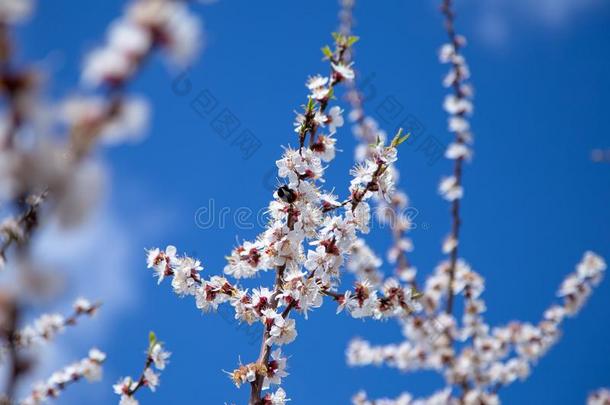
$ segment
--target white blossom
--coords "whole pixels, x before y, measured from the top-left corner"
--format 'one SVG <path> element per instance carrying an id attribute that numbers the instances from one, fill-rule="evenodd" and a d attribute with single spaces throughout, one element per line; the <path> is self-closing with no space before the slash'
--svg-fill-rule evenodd
<path id="1" fill-rule="evenodd" d="M 144 377 L 146 382 L 146 386 L 149 387 L 150 390 L 154 392 L 159 384 L 159 375 L 152 370 L 151 368 L 147 368 L 144 372 Z"/>
<path id="2" fill-rule="evenodd" d="M 355 78 L 355 74 L 353 70 L 350 65 L 341 64 L 341 63 L 338 64 L 332 63 L 332 67 L 335 73 L 339 75 L 339 77 L 340 77 L 347 80 L 352 80 Z"/>
<path id="3" fill-rule="evenodd" d="M 0 3 L 0 20 L 12 23 L 20 22 L 26 18 L 31 14 L 33 7 L 33 0 L 2 0 Z"/>
<path id="4" fill-rule="evenodd" d="M 269 345 L 273 344 L 280 345 L 291 343 L 296 338 L 297 334 L 294 319 L 287 319 L 271 310 L 267 310 L 262 313 L 265 315 L 265 321 L 270 329 L 269 333 L 270 337 L 267 341 Z"/>
<path id="5" fill-rule="evenodd" d="M 453 201 L 457 199 L 461 199 L 463 196 L 463 190 L 462 186 L 458 184 L 458 179 L 454 176 L 449 176 L 443 178 L 439 185 L 439 192 L 445 199 L 449 201 Z"/>
<path id="6" fill-rule="evenodd" d="M 106 358 L 106 354 L 94 348 L 89 351 L 89 356 L 60 370 L 53 373 L 47 381 L 36 383 L 29 396 L 18 402 L 22 405 L 36 405 L 41 404 L 59 396 L 60 392 L 66 389 L 67 385 L 71 384 L 83 378 L 90 382 L 99 381 L 102 376 L 102 364 Z"/>
<path id="7" fill-rule="evenodd" d="M 263 400 L 264 405 L 285 405 L 285 403 L 291 400 L 287 398 L 286 395 L 285 391 L 280 387 L 281 388 L 278 388 L 276 392 L 267 394 Z"/>
<path id="8" fill-rule="evenodd" d="M 263 389 L 267 389 L 272 385 L 280 385 L 284 377 L 288 376 L 288 373 L 284 370 L 286 370 L 286 358 L 282 356 L 281 350 L 276 348 L 271 354 L 271 359 L 267 367 L 267 373 L 265 376 L 263 384 Z"/>
<path id="9" fill-rule="evenodd" d="M 109 29 L 108 38 L 108 42 L 111 49 L 115 49 L 131 58 L 140 58 L 148 51 L 152 43 L 151 33 L 142 26 L 134 23 L 128 20 L 121 20 L 114 23 Z"/>
<path id="10" fill-rule="evenodd" d="M 153 344 L 150 354 L 150 356 L 154 364 L 157 369 L 162 370 L 165 368 L 167 361 L 171 354 L 170 352 L 166 351 L 160 343 Z"/>
<path id="11" fill-rule="evenodd" d="M 101 48 L 90 53 L 86 58 L 83 73 L 83 80 L 88 84 L 94 86 L 98 86 L 106 82 L 120 82 L 133 73 L 135 66 L 131 60 L 123 53 L 119 49 L 111 48 Z"/>
<path id="12" fill-rule="evenodd" d="M 326 123 L 328 125 L 330 133 L 335 133 L 337 128 L 342 127 L 344 123 L 344 120 L 342 115 L 343 111 L 340 107 L 334 106 L 330 108 L 327 118 Z"/>
<path id="13" fill-rule="evenodd" d="M 590 394 L 587 400 L 587 405 L 606 405 L 610 404 L 610 389 L 605 388 L 601 388 Z"/>

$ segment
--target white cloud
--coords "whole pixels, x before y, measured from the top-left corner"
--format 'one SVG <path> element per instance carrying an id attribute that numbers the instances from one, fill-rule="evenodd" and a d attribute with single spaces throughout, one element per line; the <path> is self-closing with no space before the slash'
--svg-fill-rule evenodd
<path id="1" fill-rule="evenodd" d="M 601 4 L 601 0 L 538 0 L 534 1 L 530 0 L 519 0 L 510 2 L 519 8 L 525 13 L 531 13 L 532 17 L 536 18 L 549 26 L 556 26 L 568 23 L 570 18 L 580 12 L 588 11 Z"/>
<path id="2" fill-rule="evenodd" d="M 478 16 L 478 30 L 481 40 L 492 45 L 501 45 L 505 44 L 512 32 L 525 26 L 554 30 L 561 29 L 569 25 L 576 16 L 592 11 L 604 4 L 603 0 L 479 0 L 469 0 L 466 7 L 474 11 Z"/>
<path id="3" fill-rule="evenodd" d="M 53 342 L 38 349 L 43 355 L 37 357 L 38 363 L 34 372 L 20 385 L 24 395 L 33 382 L 47 378 L 54 371 L 86 356 L 89 348 L 98 347 L 104 351 L 104 344 L 108 342 L 116 331 L 113 325 L 122 312 L 132 309 L 138 302 L 138 289 L 134 288 L 136 272 L 142 261 L 142 247 L 137 245 L 137 236 L 130 231 L 132 224 L 125 224 L 106 206 L 94 213 L 78 228 L 67 230 L 58 225 L 50 224 L 44 227 L 36 244 L 34 256 L 51 269 L 59 270 L 65 281 L 59 301 L 53 301 L 48 311 L 68 313 L 74 299 L 82 296 L 94 301 L 100 301 L 104 303 L 98 314 L 92 319 L 84 319 L 74 327 L 70 327 Z M 86 389 L 87 395 L 104 396 L 111 392 L 108 380 L 91 385 L 81 383 L 87 387 L 74 387 L 69 389 L 76 390 Z M 108 374 L 113 374 L 112 370 L 105 368 Z M 29 314 L 34 317 L 38 314 Z"/>
<path id="4" fill-rule="evenodd" d="M 506 20 L 500 16 L 492 13 L 486 13 L 480 18 L 478 29 L 478 34 L 487 44 L 497 45 L 504 44 L 508 40 L 510 28 Z"/>

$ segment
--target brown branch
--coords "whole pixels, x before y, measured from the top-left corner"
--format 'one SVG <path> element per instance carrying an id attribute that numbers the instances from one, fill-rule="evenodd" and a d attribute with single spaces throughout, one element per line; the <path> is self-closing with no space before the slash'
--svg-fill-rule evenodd
<path id="1" fill-rule="evenodd" d="M 63 322 L 62 327 L 74 326 L 78 323 L 78 319 L 84 316 L 93 316 L 98 309 L 103 305 L 99 302 L 92 304 L 90 308 L 85 310 L 76 308 L 72 313 L 65 317 Z M 20 330 L 16 330 L 10 337 L 10 343 L 14 344 L 18 347 L 22 347 L 25 346 L 25 342 L 22 341 L 22 334 Z M 42 338 L 44 339 L 49 337 L 42 334 L 38 334 L 30 337 L 33 338 Z"/>
<path id="2" fill-rule="evenodd" d="M 137 384 L 132 388 L 130 388 L 129 392 L 124 395 L 126 395 L 130 397 L 134 395 L 140 388 L 146 385 L 146 381 L 145 376 L 144 374 L 147 369 L 151 367 L 153 361 L 150 355 L 147 355 L 147 356 L 144 367 L 138 380 Z"/>
<path id="3" fill-rule="evenodd" d="M 72 162 L 76 165 L 89 153 L 106 125 L 120 113 L 124 100 L 124 89 L 130 80 L 134 78 L 141 69 L 144 63 L 155 50 L 158 44 L 153 43 L 138 63 L 135 70 L 123 82 L 108 83 L 107 95 L 109 102 L 104 111 L 104 115 L 98 120 L 84 125 L 76 125 L 69 129 L 69 141 L 67 147 L 71 155 Z M 11 108 L 10 119 L 9 135 L 0 149 L 11 147 L 15 133 L 23 121 L 23 114 L 20 107 L 20 94 L 31 86 L 32 80 L 29 72 L 11 72 L 8 61 L 8 55 L 4 55 L 4 45 L 8 37 L 7 28 L 5 24 L 0 23 L 0 54 L 2 66 L 2 74 L 0 78 L 0 89 L 7 93 L 9 107 Z M 54 190 L 47 188 L 32 206 L 28 207 L 18 219 L 18 224 L 38 216 L 39 206 L 52 195 Z M 0 246 L 0 259 L 6 257 L 7 250 L 16 239 L 8 237 Z M 29 237 L 36 224 L 24 236 Z M 26 191 L 22 194 L 27 197 L 32 191 Z"/>
<path id="4" fill-rule="evenodd" d="M 405 237 L 406 233 L 404 229 L 398 229 L 396 226 L 397 218 L 396 211 L 400 209 L 399 204 L 395 201 L 393 201 L 391 207 L 392 205 L 392 210 L 393 216 L 391 220 L 391 225 L 390 229 L 394 246 L 398 246 L 403 239 Z M 409 260 L 405 250 L 401 248 L 396 259 L 398 265 L 396 271 L 399 275 L 401 270 L 405 270 L 410 268 L 411 264 Z M 417 288 L 416 280 L 414 278 L 410 283 L 412 287 Z"/>
<path id="5" fill-rule="evenodd" d="M 270 331 L 266 324 L 263 325 L 264 330 L 261 342 L 261 345 L 257 362 L 263 366 L 265 370 L 267 370 L 269 358 L 271 351 L 271 345 L 266 344 L 270 336 Z M 285 269 L 285 265 L 277 267 L 273 291 L 270 302 L 270 308 L 276 310 L 279 303 L 278 296 L 281 290 L 283 282 L 283 276 Z M 258 405 L 263 402 L 261 400 L 261 395 L 264 378 L 263 374 L 257 373 L 255 380 L 251 382 L 251 386 L 250 405 Z M 295 222 L 296 221 L 292 204 L 290 207 L 287 223 L 289 230 L 293 230 Z M 282 315 L 285 319 L 294 305 L 294 302 L 291 302 L 284 310 Z"/>
<path id="6" fill-rule="evenodd" d="M 328 290 L 321 290 L 321 293 L 330 297 L 339 302 L 344 299 L 345 295 L 345 293 L 341 294 L 342 293 L 335 292 Z"/>
<path id="7" fill-rule="evenodd" d="M 338 48 L 336 52 L 337 56 L 330 59 L 331 62 L 337 64 L 342 63 L 346 63 L 345 56 L 348 48 L 346 44 L 338 44 Z M 334 93 L 334 89 L 336 85 L 342 82 L 343 78 L 335 73 L 331 66 L 331 70 L 329 86 L 329 94 Z M 316 133 L 319 126 L 314 122 L 312 127 L 310 131 L 310 147 L 314 146 L 316 139 Z M 318 113 L 324 113 L 327 107 L 330 100 L 329 95 L 319 102 Z"/>
<path id="8" fill-rule="evenodd" d="M 315 123 L 314 118 L 317 113 L 324 114 L 330 100 L 330 95 L 334 93 L 335 86 L 343 81 L 342 77 L 334 72 L 331 66 L 331 71 L 328 92 L 328 96 L 318 102 L 318 107 L 316 112 L 314 109 L 307 109 L 305 113 L 305 120 L 299 132 L 299 136 L 300 152 L 303 147 L 308 134 L 310 137 L 309 146 L 311 149 L 314 145 L 316 140 L 316 134 L 319 126 Z M 346 52 L 348 48 L 347 44 L 338 43 L 335 53 L 335 57 L 330 58 L 330 62 L 337 64 L 342 63 L 346 63 Z"/>
<path id="9" fill-rule="evenodd" d="M 355 120 L 355 124 L 362 130 L 369 131 L 369 127 L 365 124 L 366 114 L 364 114 L 364 96 L 358 88 L 355 81 L 349 83 L 350 89 L 348 96 L 348 101 L 350 102 L 352 109 L 359 112 Z M 347 36 L 351 35 L 354 23 L 353 18 L 353 14 L 354 2 L 344 2 L 340 14 L 340 30 L 342 34 Z M 404 230 L 397 230 L 395 226 L 396 220 L 396 215 L 394 215 L 391 221 L 390 230 L 392 235 L 394 246 L 405 236 Z M 411 267 L 409 260 L 405 251 L 401 249 L 399 254 L 396 259 L 398 264 L 397 273 L 402 269 L 407 269 Z M 396 202 L 392 202 L 392 212 L 395 214 L 400 208 Z M 374 138 L 376 134 L 369 133 L 363 135 L 364 140 Z M 416 283 L 414 279 L 410 285 L 416 289 Z M 346 59 L 351 59 L 351 50 Z"/>
<path id="10" fill-rule="evenodd" d="M 455 271 L 458 254 L 458 240 L 461 223 L 460 210 L 460 199 L 458 197 L 452 201 L 450 210 L 451 216 L 451 238 L 457 242 L 450 252 L 449 277 L 449 282 L 447 294 L 446 313 L 450 315 L 453 311 L 453 304 L 454 298 L 453 285 L 455 278 Z M 449 39 L 453 46 L 456 54 L 460 51 L 461 44 L 455 31 L 454 23 L 455 15 L 452 9 L 452 0 L 443 0 L 441 7 L 441 11 L 445 18 L 445 26 Z M 452 62 L 452 66 L 456 74 L 455 80 L 453 81 L 452 86 L 455 95 L 459 98 L 465 97 L 460 86 L 461 76 L 461 72 L 457 63 Z M 463 156 L 455 159 L 454 170 L 455 186 L 460 187 L 462 182 Z M 461 135 L 457 131 L 455 134 L 455 142 L 462 145 L 465 141 Z M 457 114 L 460 118 L 466 113 L 462 111 Z"/>
<path id="11" fill-rule="evenodd" d="M 345 79 L 331 67 L 331 71 L 327 97 L 321 100 L 317 100 L 317 110 L 314 106 L 312 98 L 309 100 L 299 132 L 299 151 L 301 154 L 308 134 L 310 137 L 310 148 L 314 147 L 316 140 L 316 136 L 318 125 L 314 119 L 316 113 L 324 114 L 336 86 Z M 265 324 L 259 355 L 257 362 L 261 367 L 260 368 L 266 371 L 271 351 L 271 345 L 267 345 L 270 331 Z M 285 269 L 285 265 L 276 268 L 276 275 L 270 305 L 271 309 L 276 310 L 279 304 L 278 296 L 283 288 L 283 276 Z M 251 393 L 249 401 L 250 405 L 258 405 L 262 404 L 261 393 L 264 380 L 264 375 L 258 372 L 254 381 L 251 382 Z M 336 64 L 345 63 L 346 52 L 349 47 L 347 39 L 342 40 L 336 40 L 336 47 L 333 55 L 328 58 L 330 62 Z M 294 207 L 291 202 L 287 220 L 287 225 L 290 231 L 294 229 L 296 218 Z M 282 312 L 282 317 L 286 318 L 292 309 L 296 307 L 297 303 L 292 300 Z M 357 197 L 356 206 L 364 195 Z M 307 278 L 313 277 L 313 271 Z"/>
<path id="12" fill-rule="evenodd" d="M 20 377 L 29 369 L 29 362 L 20 355 L 15 341 L 11 338 L 17 329 L 20 316 L 20 309 L 14 297 L 2 297 L 8 301 L 2 303 L 2 309 L 5 313 L 5 324 L 2 332 L 3 336 L 7 343 L 8 347 L 6 359 L 8 364 L 6 382 L 4 392 L 4 398 L 7 404 L 13 404 Z"/>
<path id="13" fill-rule="evenodd" d="M 378 190 L 378 185 L 379 177 L 384 174 L 388 167 L 388 166 L 382 163 L 378 163 L 378 166 L 373 174 L 372 178 L 363 189 L 355 190 L 351 197 L 348 198 L 342 202 L 338 205 L 327 207 L 322 207 L 322 212 L 327 213 L 333 211 L 346 205 L 350 203 L 352 204 L 351 211 L 353 212 L 356 208 L 362 201 L 366 195 L 366 193 L 370 191 L 373 192 Z"/>
<path id="14" fill-rule="evenodd" d="M 35 227 L 38 221 L 39 212 L 40 206 L 47 197 L 48 193 L 49 192 L 45 191 L 37 196 L 32 197 L 30 202 L 21 205 L 25 205 L 25 207 L 21 214 L 17 217 L 16 222 L 18 226 L 23 228 L 24 232 L 23 239 L 19 239 L 18 235 L 11 234 L 7 234 L 0 245 L 0 259 L 6 258 L 6 254 L 11 245 L 16 242 L 22 243 L 26 241 Z"/>
<path id="15" fill-rule="evenodd" d="M 0 144 L 0 150 L 7 150 L 12 148 L 16 134 L 23 122 L 24 116 L 23 105 L 23 95 L 34 86 L 35 77 L 28 69 L 14 69 L 12 66 L 13 47 L 10 36 L 10 27 L 6 21 L 0 21 L 0 92 L 5 95 L 8 111 L 8 125 L 5 131 L 5 137 Z"/>

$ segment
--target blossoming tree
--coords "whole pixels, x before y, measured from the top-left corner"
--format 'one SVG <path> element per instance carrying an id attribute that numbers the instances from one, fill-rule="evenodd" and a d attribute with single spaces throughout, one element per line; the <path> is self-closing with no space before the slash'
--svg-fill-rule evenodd
<path id="1" fill-rule="evenodd" d="M 307 95 L 294 123 L 294 137 L 276 162 L 278 185 L 267 208 L 271 219 L 256 239 L 242 242 L 229 253 L 222 274 L 204 276 L 202 263 L 171 246 L 148 249 L 146 261 L 159 283 L 169 282 L 176 295 L 193 297 L 196 308 L 205 313 L 216 311 L 222 305 L 231 309 L 236 320 L 262 331 L 258 356 L 226 373 L 237 387 L 248 386 L 250 405 L 283 405 L 290 400 L 281 385 L 287 376 L 289 345 L 298 337 L 297 327 L 327 300 L 336 303 L 337 310 L 354 318 L 393 319 L 401 326 L 405 339 L 397 344 L 378 346 L 359 338 L 349 343 L 346 360 L 352 366 L 385 365 L 402 371 L 433 370 L 443 375 L 445 387 L 425 399 L 414 399 L 408 392 L 395 399 L 370 400 L 363 391 L 353 396 L 355 405 L 497 404 L 503 387 L 528 376 L 533 365 L 557 342 L 563 321 L 580 310 L 607 268 L 603 258 L 589 251 L 558 289 L 559 302 L 549 307 L 537 324 L 518 322 L 492 327 L 485 320 L 484 279 L 459 256 L 463 172 L 472 155 L 469 117 L 473 110 L 473 91 L 469 82 L 470 72 L 462 52 L 467 41 L 455 31 L 452 0 L 443 0 L 441 8 L 449 41 L 441 47 L 440 60 L 451 67 L 443 83 L 450 91 L 443 104 L 454 139 L 444 154 L 453 164 L 452 174 L 440 180 L 439 193 L 450 205 L 450 232 L 441 245 L 445 259 L 422 281 L 411 262 L 410 219 L 404 213 L 409 197 L 398 188 L 398 151 L 410 134 L 400 131 L 390 138 L 365 111 L 365 101 L 355 83 L 354 46 L 359 39 L 352 34 L 354 0 L 341 0 L 340 25 L 331 45 L 322 48 L 326 74 L 315 74 L 306 80 Z M 33 68 L 17 62 L 10 30 L 33 12 L 33 0 L 0 0 L 0 91 L 4 113 L 0 127 L 0 201 L 8 206 L 0 227 L 0 267 L 5 282 L 0 288 L 0 360 L 7 373 L 0 404 L 37 405 L 57 397 L 74 382 L 99 379 L 107 355 L 94 347 L 80 360 L 60 369 L 24 392 L 22 380 L 31 367 L 31 349 L 48 344 L 59 334 L 95 315 L 102 307 L 101 303 L 77 297 L 69 314 L 50 313 L 39 315 L 28 325 L 23 322 L 26 311 L 48 281 L 31 249 L 39 229 L 52 220 L 74 227 L 86 216 L 96 198 L 99 170 L 92 155 L 96 147 L 138 138 L 145 131 L 150 108 L 144 98 L 130 95 L 127 87 L 157 50 L 182 67 L 197 54 L 201 27 L 185 0 L 130 0 L 121 16 L 109 26 L 105 41 L 86 57 L 77 94 L 47 105 L 36 96 L 42 87 L 41 75 Z M 112 387 L 121 405 L 136 405 L 143 388 L 155 391 L 171 354 L 151 331 L 139 375 L 123 377 Z M 324 179 L 337 152 L 337 133 L 345 124 L 339 97 L 343 90 L 352 109 L 349 115 L 358 143 L 349 185 L 332 189 Z M 381 270 L 382 261 L 362 236 L 371 232 L 373 208 L 381 222 L 390 226 L 392 241 L 387 257 L 395 266 L 395 275 L 387 278 Z M 588 404 L 610 404 L 610 391 L 601 389 L 589 395 Z M 270 283 L 247 289 L 246 281 L 270 272 Z M 47 131 L 40 131 L 40 115 L 53 117 Z M 354 276 L 355 284 L 346 289 L 346 272 Z"/>
<path id="2" fill-rule="evenodd" d="M 56 397 L 71 384 L 82 379 L 99 380 L 106 355 L 97 349 L 91 349 L 87 357 L 54 373 L 46 380 L 36 384 L 25 398 L 18 400 L 17 396 L 24 391 L 22 379 L 32 367 L 33 349 L 47 343 L 66 328 L 77 324 L 81 318 L 94 315 L 101 305 L 79 297 L 75 302 L 72 313 L 66 316 L 57 313 L 40 315 L 31 325 L 22 325 L 28 307 L 35 306 L 37 297 L 51 295 L 52 275 L 39 270 L 40 264 L 31 246 L 40 228 L 51 222 L 58 222 L 66 226 L 75 226 L 82 220 L 98 197 L 101 171 L 91 153 L 98 144 L 112 144 L 136 138 L 144 132 L 149 113 L 145 98 L 128 95 L 127 87 L 149 57 L 158 51 L 166 53 L 170 60 L 180 65 L 187 64 L 196 55 L 200 42 L 200 22 L 190 12 L 186 2 L 170 0 L 134 0 L 127 3 L 123 15 L 110 25 L 105 42 L 86 57 L 82 73 L 82 85 L 75 86 L 74 95 L 47 104 L 40 95 L 43 91 L 42 74 L 35 68 L 19 62 L 15 55 L 12 27 L 21 23 L 32 13 L 35 5 L 33 0 L 0 0 L 0 95 L 3 109 L 0 127 L 0 203 L 4 219 L 0 224 L 0 270 L 4 279 L 0 290 L 0 313 L 1 363 L 6 375 L 6 382 L 0 397 L 0 403 L 30 405 L 39 404 Z M 158 382 L 158 375 L 151 370 L 151 363 L 161 370 L 168 355 L 158 341 L 152 339 L 142 377 L 127 389 L 120 388 L 123 404 L 136 404 L 133 394 L 143 385 L 154 389 Z"/>
<path id="3" fill-rule="evenodd" d="M 378 139 L 371 145 L 366 158 L 351 170 L 352 179 L 345 199 L 339 200 L 337 196 L 323 190 L 325 162 L 331 162 L 335 156 L 335 131 L 344 124 L 341 108 L 332 104 L 338 85 L 354 80 L 354 72 L 347 58 L 357 37 L 335 33 L 333 48 L 327 46 L 321 49 L 330 66 L 329 76 L 315 75 L 307 80 L 308 96 L 302 112 L 296 115 L 295 129 L 298 148 L 286 147 L 282 157 L 276 162 L 279 177 L 283 182 L 274 193 L 269 209 L 271 219 L 264 232 L 254 241 L 247 241 L 235 248 L 228 257 L 223 276 L 201 277 L 201 263 L 193 258 L 179 254 L 173 245 L 164 250 L 152 249 L 148 252 L 148 267 L 152 268 L 160 283 L 169 276 L 175 293 L 181 296 L 194 296 L 197 308 L 205 312 L 213 311 L 223 304 L 232 306 L 237 320 L 250 324 L 258 323 L 263 330 L 259 358 L 238 367 L 229 375 L 236 385 L 250 384 L 250 404 L 284 404 L 287 395 L 281 387 L 272 393 L 263 394 L 264 390 L 281 383 L 286 375 L 286 359 L 280 347 L 293 341 L 297 335 L 295 312 L 307 319 L 311 310 L 322 305 L 326 296 L 339 302 L 338 312 L 344 309 L 355 318 L 409 314 L 414 310 L 411 287 L 389 287 L 378 293 L 366 282 L 358 282 L 354 289 L 343 293 L 337 292 L 345 259 L 354 251 L 364 247 L 356 234 L 369 232 L 370 210 L 368 200 L 376 196 L 381 199 L 390 199 L 394 188 L 391 166 L 397 160 L 397 147 L 407 139 L 400 132 L 389 142 Z M 271 287 L 262 286 L 251 291 L 239 286 L 240 279 L 253 277 L 264 271 L 275 272 L 275 281 Z"/>
<path id="4" fill-rule="evenodd" d="M 460 206 L 463 195 L 462 178 L 464 163 L 471 158 L 472 135 L 467 117 L 473 112 L 472 87 L 468 82 L 470 71 L 461 52 L 467 41 L 455 32 L 453 4 L 452 0 L 443 0 L 441 8 L 449 41 L 440 48 L 440 61 L 451 66 L 442 84 L 451 90 L 444 100 L 443 106 L 448 115 L 448 128 L 456 137 L 446 150 L 445 157 L 454 162 L 453 174 L 442 179 L 439 188 L 440 195 L 450 203 L 451 223 L 450 232 L 442 244 L 442 253 L 447 256 L 423 282 L 419 299 L 423 310 L 415 314 L 397 314 L 396 318 L 406 339 L 400 344 L 377 346 L 362 339 L 352 341 L 347 351 L 347 361 L 352 366 L 386 365 L 407 373 L 420 370 L 435 370 L 445 378 L 445 387 L 427 398 L 416 400 L 408 392 L 395 399 L 370 400 L 363 391 L 353 398 L 354 405 L 461 404 L 496 404 L 500 402 L 499 391 L 516 380 L 527 378 L 533 365 L 557 342 L 564 319 L 576 315 L 603 276 L 607 265 L 602 258 L 591 252 L 586 252 L 574 272 L 567 276 L 558 291 L 560 302 L 549 307 L 538 324 L 515 322 L 493 328 L 485 322 L 483 315 L 487 308 L 483 299 L 484 278 L 470 267 L 458 254 L 461 213 Z M 409 220 L 400 214 L 408 199 L 405 194 L 396 193 L 390 206 L 385 202 L 378 203 L 378 213 L 382 220 L 390 224 L 394 242 L 387 256 L 396 264 L 396 276 L 381 281 L 377 270 L 359 273 L 365 281 L 385 289 L 399 285 L 417 285 L 415 268 L 410 264 L 407 255 L 413 248 L 412 241 L 404 236 L 409 227 Z M 362 142 L 356 159 L 366 156 L 370 140 L 382 135 L 373 119 L 365 117 L 360 97 L 354 89 L 352 99 L 355 136 Z M 368 250 L 362 250 L 350 258 L 355 267 L 364 262 L 367 269 L 379 262 Z M 348 33 L 352 1 L 344 1 L 345 29 Z M 589 402 L 607 400 L 607 392 L 602 390 L 590 397 Z M 461 303 L 462 307 L 459 311 L 456 303 Z"/>

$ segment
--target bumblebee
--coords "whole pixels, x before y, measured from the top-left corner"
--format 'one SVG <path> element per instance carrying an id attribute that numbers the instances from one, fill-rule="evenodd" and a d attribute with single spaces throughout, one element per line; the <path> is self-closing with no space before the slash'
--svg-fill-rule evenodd
<path id="1" fill-rule="evenodd" d="M 286 185 L 282 185 L 284 186 L 279 187 L 276 192 L 278 196 L 281 200 L 290 204 L 291 204 L 296 201 L 297 197 L 297 195 L 295 191 L 291 189 Z"/>

